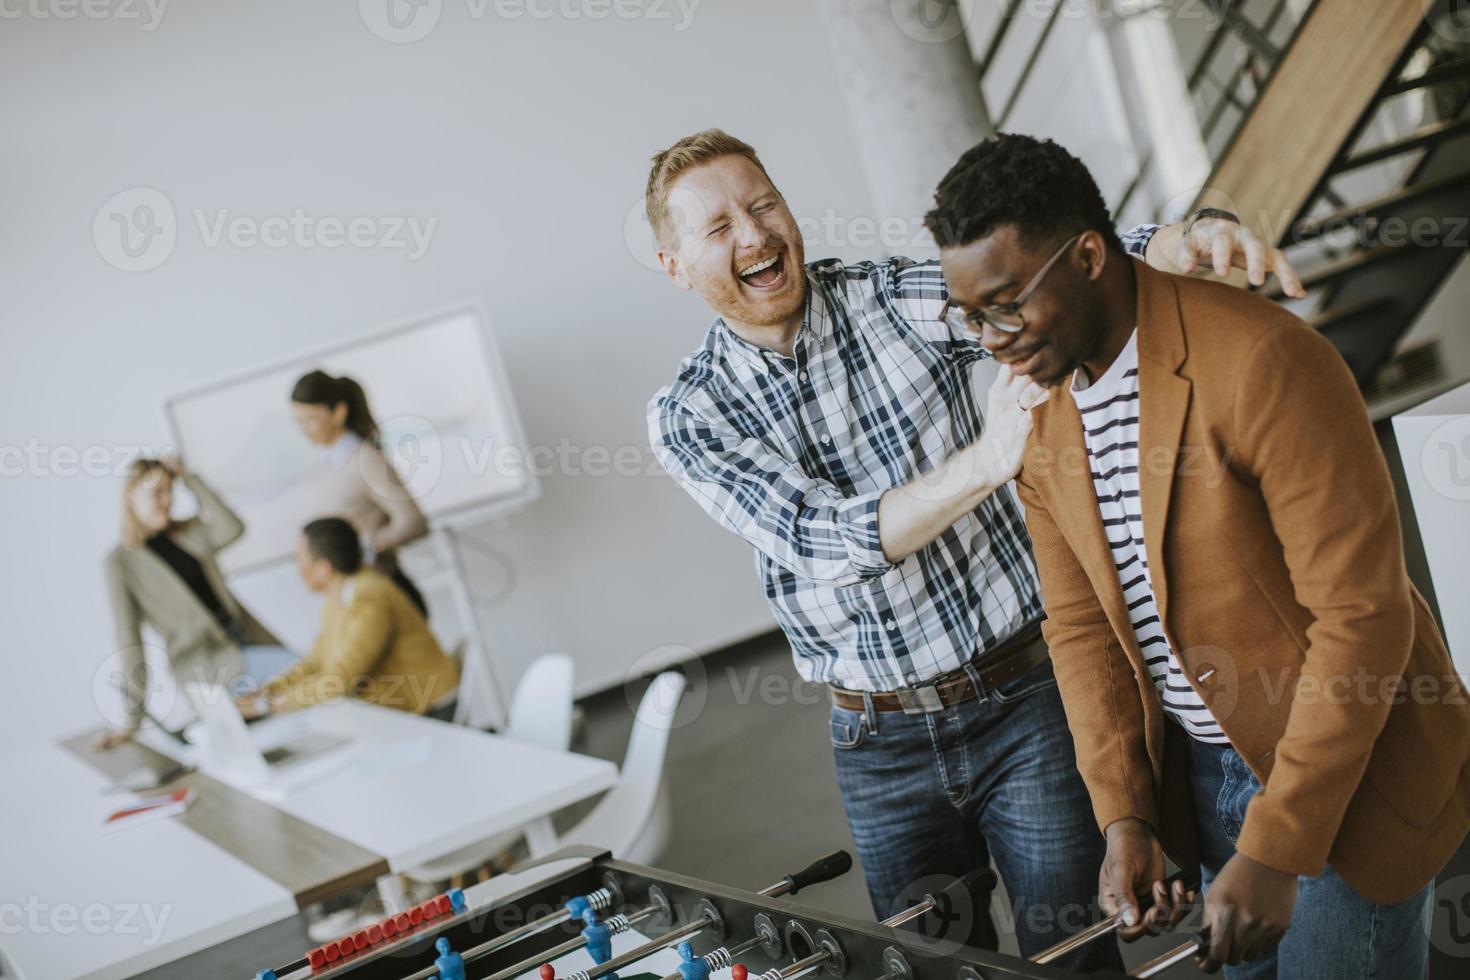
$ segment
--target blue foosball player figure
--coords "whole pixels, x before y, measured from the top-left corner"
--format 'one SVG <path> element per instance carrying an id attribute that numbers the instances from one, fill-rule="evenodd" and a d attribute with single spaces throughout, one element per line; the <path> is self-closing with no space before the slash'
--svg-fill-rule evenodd
<path id="1" fill-rule="evenodd" d="M 677 951 L 682 961 L 679 967 L 679 972 L 683 980 L 708 980 L 711 970 L 707 961 L 702 957 L 698 957 L 694 955 L 692 944 L 686 940 L 677 946 Z"/>
<path id="2" fill-rule="evenodd" d="M 582 915 L 585 926 L 581 933 L 586 943 L 586 951 L 595 964 L 602 964 L 611 958 L 611 941 L 612 933 L 610 927 L 598 920 L 596 912 L 588 909 Z"/>
<path id="3" fill-rule="evenodd" d="M 440 954 L 435 961 L 435 967 L 438 971 L 440 980 L 465 980 L 466 976 L 463 958 L 453 950 L 447 938 L 440 937 L 435 944 L 435 948 Z"/>
<path id="4" fill-rule="evenodd" d="M 582 915 L 585 926 L 581 934 L 585 941 L 586 951 L 595 964 L 601 965 L 612 958 L 612 928 L 598 920 L 596 911 L 587 908 Z M 617 974 L 608 974 L 605 980 L 617 980 Z"/>

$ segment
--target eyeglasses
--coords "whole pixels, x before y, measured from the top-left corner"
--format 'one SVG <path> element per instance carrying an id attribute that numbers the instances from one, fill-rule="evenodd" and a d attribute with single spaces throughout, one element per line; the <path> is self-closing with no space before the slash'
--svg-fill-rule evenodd
<path id="1" fill-rule="evenodd" d="M 984 307 L 971 311 L 964 310 L 947 300 L 938 318 L 953 330 L 962 331 L 980 332 L 986 322 L 1003 332 L 1013 334 L 1020 333 L 1026 325 L 1021 309 L 1048 273 L 1067 251 L 1082 235 L 1078 234 L 1066 241 L 1041 268 L 1014 301 Z"/>

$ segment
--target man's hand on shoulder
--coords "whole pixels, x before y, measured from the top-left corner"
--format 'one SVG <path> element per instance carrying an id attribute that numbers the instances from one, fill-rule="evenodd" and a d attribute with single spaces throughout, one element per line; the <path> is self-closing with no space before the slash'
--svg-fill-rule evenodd
<path id="1" fill-rule="evenodd" d="M 889 562 L 899 563 L 936 539 L 1019 472 L 1032 425 L 1030 410 L 1047 399 L 1049 392 L 1024 377 L 1015 377 L 1003 367 L 990 389 L 982 437 L 950 456 L 941 466 L 881 495 L 877 517 L 880 546 Z"/>
<path id="2" fill-rule="evenodd" d="M 1208 265 L 1218 277 L 1228 276 L 1232 268 L 1246 269 L 1248 281 L 1255 286 L 1263 286 L 1268 275 L 1273 274 L 1279 279 L 1287 297 L 1300 298 L 1306 294 L 1297 274 L 1281 249 L 1267 246 L 1252 230 L 1227 217 L 1205 216 L 1159 228 L 1147 245 L 1145 259 L 1151 267 L 1168 272 L 1188 275 Z"/>
<path id="3" fill-rule="evenodd" d="M 1032 430 L 1031 410 L 1048 400 L 1051 392 L 1022 376 L 1013 376 L 1009 368 L 1003 366 L 989 390 L 983 435 L 971 447 L 974 457 L 974 484 L 985 488 L 988 493 L 1016 477 L 1021 468 L 1027 441 Z"/>

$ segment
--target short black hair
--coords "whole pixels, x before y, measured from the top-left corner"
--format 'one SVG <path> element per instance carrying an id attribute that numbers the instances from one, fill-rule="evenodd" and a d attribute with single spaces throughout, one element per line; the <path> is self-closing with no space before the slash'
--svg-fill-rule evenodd
<path id="1" fill-rule="evenodd" d="M 1071 236 L 1089 229 L 1100 233 L 1109 247 L 1124 251 L 1102 195 L 1085 165 L 1056 142 L 1018 134 L 998 134 L 968 149 L 942 179 L 935 193 L 935 206 L 924 219 L 940 248 L 963 247 L 987 236 L 1001 226 L 1012 225 L 1027 243 L 1059 245 Z"/>
<path id="2" fill-rule="evenodd" d="M 310 521 L 303 530 L 308 550 L 316 557 L 327 560 L 336 571 L 349 575 L 359 571 L 363 562 L 363 552 L 357 533 L 347 521 L 339 517 L 328 517 Z"/>

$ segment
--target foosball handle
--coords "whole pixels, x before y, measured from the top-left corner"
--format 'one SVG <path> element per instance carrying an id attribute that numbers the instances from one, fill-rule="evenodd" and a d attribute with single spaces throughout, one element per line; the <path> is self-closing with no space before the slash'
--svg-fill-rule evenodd
<path id="1" fill-rule="evenodd" d="M 731 980 L 748 980 L 748 968 L 743 964 L 737 963 L 732 966 Z"/>
<path id="2" fill-rule="evenodd" d="M 978 898 L 988 896 L 997 885 L 998 879 L 994 870 L 987 865 L 976 869 L 954 881 L 939 892 L 926 895 L 925 899 L 942 918 L 946 918 L 951 910 L 957 905 L 970 905 Z"/>
<path id="3" fill-rule="evenodd" d="M 806 868 L 783 879 L 787 887 L 782 894 L 795 895 L 804 887 L 834 879 L 848 872 L 853 866 L 852 856 L 846 851 L 838 850 L 814 862 Z"/>

